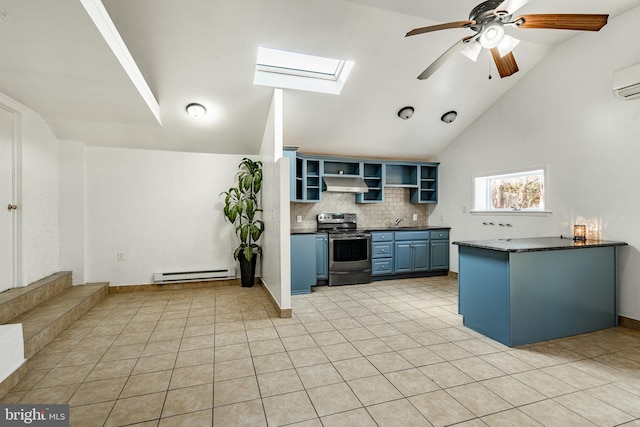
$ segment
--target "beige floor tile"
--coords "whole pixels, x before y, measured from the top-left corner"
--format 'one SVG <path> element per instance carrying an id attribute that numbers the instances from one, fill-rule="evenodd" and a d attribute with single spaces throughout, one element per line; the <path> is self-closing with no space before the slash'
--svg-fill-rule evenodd
<path id="1" fill-rule="evenodd" d="M 412 405 L 407 400 L 402 399 L 375 405 L 366 408 L 379 427 L 385 427 L 410 426 L 414 427 L 425 426 L 431 426 L 428 420 Z"/>
<path id="2" fill-rule="evenodd" d="M 368 406 L 401 398 L 402 394 L 382 375 L 377 375 L 369 377 L 352 380 L 347 383 L 364 406 Z"/>
<path id="3" fill-rule="evenodd" d="M 54 367 L 64 358 L 70 354 L 68 353 L 58 352 L 60 353 L 39 353 L 27 360 L 29 370 L 46 370 L 50 369 Z"/>
<path id="4" fill-rule="evenodd" d="M 341 334 L 350 342 L 366 340 L 375 338 L 375 336 L 367 329 L 363 327 L 359 327 L 357 328 L 349 329 L 341 331 Z"/>
<path id="5" fill-rule="evenodd" d="M 421 344 L 416 341 L 407 335 L 403 334 L 396 334 L 398 335 L 393 335 L 381 337 L 380 338 L 384 343 L 394 350 L 397 351 L 415 348 L 421 347 Z"/>
<path id="6" fill-rule="evenodd" d="M 252 356 L 257 356 L 276 353 L 285 352 L 285 347 L 280 339 L 274 339 L 272 340 L 256 341 L 249 343 L 249 346 Z"/>
<path id="7" fill-rule="evenodd" d="M 288 354 L 286 353 L 275 353 L 253 357 L 253 364 L 255 367 L 255 373 L 260 374 L 271 372 L 287 370 L 294 367 Z"/>
<path id="8" fill-rule="evenodd" d="M 461 359 L 451 361 L 450 363 L 475 380 L 480 381 L 505 375 L 505 373 L 499 369 L 477 357 Z"/>
<path id="9" fill-rule="evenodd" d="M 175 368 L 182 368 L 201 364 L 212 363 L 214 362 L 214 348 L 205 348 L 196 350 L 182 351 L 177 353 L 177 357 L 175 363 Z"/>
<path id="10" fill-rule="evenodd" d="M 317 418 L 316 412 L 306 392 L 300 391 L 297 392 L 263 398 L 263 404 L 267 421 L 270 426 L 276 426 L 290 424 L 310 420 Z"/>
<path id="11" fill-rule="evenodd" d="M 378 338 L 370 338 L 372 339 L 361 340 L 353 342 L 352 343 L 357 350 L 362 354 L 366 356 L 383 353 L 390 352 L 394 350 Z"/>
<path id="12" fill-rule="evenodd" d="M 76 406 L 117 400 L 124 386 L 127 381 L 127 377 L 120 377 L 118 378 L 84 383 L 79 386 L 74 394 L 68 402 L 70 406 Z"/>
<path id="13" fill-rule="evenodd" d="M 156 355 L 168 353 L 177 353 L 180 347 L 180 339 L 173 339 L 171 340 L 155 341 L 147 342 L 143 351 L 141 355 L 143 357 Z"/>
<path id="14" fill-rule="evenodd" d="M 159 419 L 161 414 L 166 393 L 164 392 L 122 399 L 117 400 L 105 423 L 105 427 L 111 427 L 137 423 L 141 423 L 147 421 Z"/>
<path id="15" fill-rule="evenodd" d="M 120 396 L 122 398 L 130 397 L 159 392 L 163 392 L 168 390 L 170 381 L 171 380 L 172 370 L 167 370 L 161 371 L 129 376 Z"/>
<path id="16" fill-rule="evenodd" d="M 331 363 L 317 365 L 304 367 L 296 369 L 299 377 L 306 389 L 332 384 L 343 382 L 343 378 L 334 367 Z"/>
<path id="17" fill-rule="evenodd" d="M 119 346 L 142 343 L 146 344 L 149 339 L 151 335 L 152 331 L 142 331 L 144 332 L 123 333 L 119 335 L 116 339 L 113 344 L 115 346 Z"/>
<path id="18" fill-rule="evenodd" d="M 339 383 L 306 390 L 319 417 L 321 417 L 362 407 L 362 404 L 346 383 Z"/>
<path id="19" fill-rule="evenodd" d="M 481 384 L 477 383 L 472 383 L 450 388 L 446 390 L 448 393 L 472 412 L 479 417 L 509 409 L 513 406 Z"/>
<path id="20" fill-rule="evenodd" d="M 308 349 L 296 350 L 288 352 L 288 355 L 294 367 L 298 368 L 306 366 L 321 364 L 329 362 L 329 360 L 326 356 L 324 352 L 319 348 L 310 348 Z"/>
<path id="21" fill-rule="evenodd" d="M 408 333 L 407 335 L 416 341 L 425 346 L 427 346 L 446 343 L 448 341 L 446 339 L 440 336 L 429 330 L 413 333 Z M 426 320 L 418 321 L 424 328 L 428 328 L 431 326 L 426 325 Z"/>
<path id="22" fill-rule="evenodd" d="M 486 380 L 480 383 L 514 406 L 519 406 L 545 400 L 547 396 L 545 396 L 513 378 L 508 376 Z"/>
<path id="23" fill-rule="evenodd" d="M 553 377 L 550 375 L 540 370 L 536 370 L 515 374 L 512 377 L 548 397 L 554 397 L 569 393 L 576 391 L 576 389 L 570 385 Z"/>
<path id="24" fill-rule="evenodd" d="M 378 426 L 365 408 L 360 408 L 352 410 L 322 417 L 322 425 L 325 427 L 340 427 L 347 426 L 370 427 Z"/>
<path id="25" fill-rule="evenodd" d="M 480 356 L 481 359 L 508 374 L 514 374 L 535 369 L 533 366 L 505 352 L 501 352 L 499 353 L 489 354 Z"/>
<path id="26" fill-rule="evenodd" d="M 184 332 L 184 328 L 166 328 L 164 329 L 156 329 L 152 334 L 149 339 L 150 342 L 157 341 L 162 341 L 174 339 L 182 339 Z"/>
<path id="27" fill-rule="evenodd" d="M 330 361 L 335 361 L 353 358 L 362 356 L 361 354 L 352 344 L 348 343 L 343 343 L 341 344 L 337 344 L 326 346 L 321 347 L 321 349 L 326 356 Z"/>
<path id="28" fill-rule="evenodd" d="M 211 409 L 205 410 L 178 415 L 164 418 L 161 418 L 157 427 L 182 427 L 191 426 L 195 427 L 202 426 L 211 426 L 213 417 Z"/>
<path id="29" fill-rule="evenodd" d="M 348 342 L 341 333 L 337 331 L 327 331 L 325 332 L 320 332 L 311 334 L 312 337 L 319 346 L 326 346 L 330 345 L 343 343 Z"/>
<path id="30" fill-rule="evenodd" d="M 520 407 L 520 410 L 546 427 L 583 427 L 594 426 L 596 425 L 581 416 L 552 400 L 543 401 Z"/>
<path id="31" fill-rule="evenodd" d="M 473 355 L 469 352 L 458 346 L 454 343 L 447 343 L 437 344 L 428 346 L 427 348 L 446 360 L 450 361 L 472 357 Z"/>
<path id="32" fill-rule="evenodd" d="M 194 386 L 213 382 L 213 363 L 192 366 L 181 368 L 174 368 L 169 387 L 170 390 L 174 389 Z"/>
<path id="33" fill-rule="evenodd" d="M 434 426 L 439 427 L 458 423 L 475 418 L 475 415 L 459 402 L 452 397 L 445 391 L 434 391 L 409 398 L 409 400 Z"/>
<path id="34" fill-rule="evenodd" d="M 379 374 L 378 369 L 366 358 L 360 357 L 358 358 L 350 359 L 334 362 L 333 364 L 343 378 L 347 381 L 354 379 L 366 377 Z"/>
<path id="35" fill-rule="evenodd" d="M 420 370 L 413 368 L 410 369 L 392 372 L 385 374 L 385 377 L 406 397 L 408 397 L 440 389 L 438 385 L 430 379 Z"/>
<path id="36" fill-rule="evenodd" d="M 586 390 L 589 394 L 608 404 L 636 417 L 636 418 L 640 418 L 640 396 L 639 396 L 621 388 L 617 385 L 610 384 Z M 640 387 L 640 382 L 636 380 L 635 382 L 638 387 Z"/>
<path id="37" fill-rule="evenodd" d="M 214 385 L 214 393 L 213 395 L 215 407 L 241 402 L 253 400 L 261 397 L 256 377 L 252 376 L 240 378 L 229 380 L 216 382 Z"/>
<path id="38" fill-rule="evenodd" d="M 258 382 L 261 396 L 265 397 L 297 391 L 305 389 L 296 371 L 292 369 L 288 370 L 268 373 L 257 375 Z"/>
<path id="39" fill-rule="evenodd" d="M 254 364 L 252 358 L 245 358 L 243 359 L 232 360 L 214 363 L 214 381 L 223 381 L 225 380 L 255 375 Z"/>
<path id="40" fill-rule="evenodd" d="M 213 383 L 207 384 L 167 391 L 166 399 L 162 411 L 162 418 L 208 409 L 213 407 Z"/>
<path id="41" fill-rule="evenodd" d="M 302 324 L 292 324 L 290 325 L 276 325 L 276 329 L 280 338 L 309 334 Z"/>
<path id="42" fill-rule="evenodd" d="M 402 370 L 408 369 L 414 366 L 396 352 L 390 352 L 388 353 L 376 354 L 367 356 L 367 358 L 381 373 L 385 373 Z"/>
<path id="43" fill-rule="evenodd" d="M 95 404 L 80 406 L 70 407 L 69 411 L 70 425 L 74 426 L 91 427 L 102 427 L 104 424 L 116 401 L 111 401 L 109 402 L 104 402 Z"/>
<path id="44" fill-rule="evenodd" d="M 430 350 L 424 347 L 420 347 L 418 348 L 414 348 L 403 350 L 398 351 L 398 355 L 399 354 L 413 365 L 413 366 L 418 367 L 443 362 L 445 360 Z"/>
<path id="45" fill-rule="evenodd" d="M 578 389 L 586 389 L 606 384 L 603 380 L 599 379 L 579 370 L 570 364 L 563 364 L 541 369 L 542 371 Z"/>
<path id="46" fill-rule="evenodd" d="M 256 427 L 267 426 L 264 410 L 260 399 L 250 401 L 237 403 L 215 408 L 214 413 L 213 425 L 217 427 L 238 426 Z"/>
<path id="47" fill-rule="evenodd" d="M 318 345 L 309 333 L 305 335 L 301 335 L 281 338 L 281 343 L 287 351 L 292 351 L 311 348 L 318 347 Z"/>
<path id="48" fill-rule="evenodd" d="M 181 343 L 180 347 L 180 351 L 186 351 L 214 347 L 214 339 L 217 343 L 217 335 L 211 334 L 207 335 L 201 335 L 190 337 L 183 337 Z"/>
<path id="49" fill-rule="evenodd" d="M 56 367 L 62 367 L 78 365 L 94 365 L 100 361 L 100 360 L 106 352 L 108 348 L 102 347 L 103 348 L 89 349 L 77 349 L 68 353 L 57 363 Z"/>
<path id="50" fill-rule="evenodd" d="M 160 371 L 174 368 L 177 355 L 177 353 L 169 353 L 158 355 L 139 358 L 133 370 L 132 374 L 139 374 Z"/>
<path id="51" fill-rule="evenodd" d="M 146 343 L 136 343 L 138 344 L 133 344 L 118 346 L 111 346 L 104 355 L 101 360 L 102 362 L 110 361 L 126 359 L 134 359 L 139 357 L 144 349 Z"/>
<path id="52" fill-rule="evenodd" d="M 80 365 L 56 368 L 51 369 L 37 384 L 37 388 L 43 388 L 61 385 L 79 384 L 84 381 L 94 367 L 95 365 L 92 364 L 88 365 Z"/>
<path id="53" fill-rule="evenodd" d="M 27 392 L 20 398 L 19 403 L 26 403 L 30 404 L 34 403 L 39 404 L 65 404 L 74 393 L 79 386 L 78 384 L 72 384 L 70 385 L 61 385 L 44 388 L 35 388 Z"/>
<path id="54" fill-rule="evenodd" d="M 130 375 L 137 362 L 137 359 L 125 359 L 106 362 L 98 362 L 87 377 L 85 381 L 95 381 L 120 377 L 124 376 L 126 377 Z"/>
<path id="55" fill-rule="evenodd" d="M 598 399 L 589 393 L 582 391 L 565 395 L 554 398 L 556 402 L 579 414 L 583 417 L 600 426 L 608 426 L 619 425 L 633 420 L 635 417 L 620 410 Z"/>
<path id="56" fill-rule="evenodd" d="M 274 326 L 264 328 L 246 330 L 247 339 L 249 342 L 265 340 L 270 339 L 275 339 L 280 338 Z"/>
<path id="57" fill-rule="evenodd" d="M 542 427 L 542 425 L 518 409 L 509 410 L 489 415 L 482 418 L 483 422 L 491 427 Z"/>

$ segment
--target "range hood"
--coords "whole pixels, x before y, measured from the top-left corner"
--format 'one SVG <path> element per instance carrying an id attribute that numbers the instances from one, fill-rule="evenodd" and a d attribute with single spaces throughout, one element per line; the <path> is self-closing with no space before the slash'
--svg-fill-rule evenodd
<path id="1" fill-rule="evenodd" d="M 364 193 L 368 192 L 368 188 L 362 177 L 342 176 L 324 176 L 323 179 L 326 185 L 326 191 L 331 192 L 354 193 Z"/>

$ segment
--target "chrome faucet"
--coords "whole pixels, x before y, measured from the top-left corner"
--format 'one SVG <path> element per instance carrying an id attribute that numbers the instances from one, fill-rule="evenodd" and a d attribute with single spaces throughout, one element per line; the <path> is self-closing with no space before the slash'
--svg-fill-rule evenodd
<path id="1" fill-rule="evenodd" d="M 394 227 L 398 227 L 400 223 L 401 221 L 402 223 L 403 219 L 396 219 L 395 222 Z"/>

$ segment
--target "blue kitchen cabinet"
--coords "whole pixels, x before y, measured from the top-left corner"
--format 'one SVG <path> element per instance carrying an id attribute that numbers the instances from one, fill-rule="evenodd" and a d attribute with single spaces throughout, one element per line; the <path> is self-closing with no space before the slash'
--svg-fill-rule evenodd
<path id="1" fill-rule="evenodd" d="M 394 273 L 394 232 L 372 232 L 372 275 L 389 275 Z"/>
<path id="2" fill-rule="evenodd" d="M 363 178 L 369 190 L 367 193 L 360 193 L 356 194 L 356 203 L 376 203 L 383 202 L 383 178 L 384 164 L 380 162 L 373 163 L 369 162 L 363 162 Z"/>
<path id="3" fill-rule="evenodd" d="M 316 279 L 323 280 L 328 280 L 328 237 L 327 233 L 317 233 L 316 236 Z"/>
<path id="4" fill-rule="evenodd" d="M 320 160 L 308 157 L 302 154 L 297 152 L 295 148 L 288 147 L 283 150 L 283 155 L 289 159 L 290 164 L 289 168 L 290 172 L 290 201 L 299 202 L 318 202 L 321 200 L 322 186 L 320 170 Z"/>
<path id="5" fill-rule="evenodd" d="M 395 232 L 394 259 L 395 263 L 394 268 L 395 273 L 407 273 L 425 271 L 429 271 L 430 267 L 430 260 L 429 231 L 404 231 L 400 232 Z"/>
<path id="6" fill-rule="evenodd" d="M 430 231 L 430 270 L 449 270 L 449 232 L 445 230 Z"/>
<path id="7" fill-rule="evenodd" d="M 310 293 L 310 288 L 316 284 L 317 269 L 316 262 L 316 233 L 298 234 L 291 236 L 291 294 L 294 295 Z"/>
<path id="8" fill-rule="evenodd" d="M 434 163 L 435 164 L 423 164 L 418 167 L 418 183 L 417 188 L 410 188 L 410 199 L 411 203 L 437 203 L 438 198 L 437 189 L 437 180 L 438 164 Z"/>

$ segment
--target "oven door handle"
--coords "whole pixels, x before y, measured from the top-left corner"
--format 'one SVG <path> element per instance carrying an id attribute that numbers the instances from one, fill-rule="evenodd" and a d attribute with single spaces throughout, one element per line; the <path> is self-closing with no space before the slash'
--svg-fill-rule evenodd
<path id="1" fill-rule="evenodd" d="M 365 235 L 353 236 L 344 235 L 340 236 L 330 236 L 330 240 L 332 241 L 341 240 L 363 240 L 370 239 L 372 235 Z"/>

